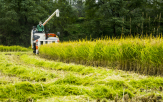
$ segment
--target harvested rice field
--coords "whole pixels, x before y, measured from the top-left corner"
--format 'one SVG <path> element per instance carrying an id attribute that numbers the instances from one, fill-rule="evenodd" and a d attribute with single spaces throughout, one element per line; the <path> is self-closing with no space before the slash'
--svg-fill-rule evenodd
<path id="1" fill-rule="evenodd" d="M 34 55 L 31 50 L 15 51 L 9 51 L 5 50 L 5 51 L 0 52 L 0 102 L 157 102 L 162 102 L 163 90 L 162 91 L 163 85 L 163 77 L 155 75 L 150 75 L 139 73 L 135 73 L 135 71 L 125 70 L 121 70 L 116 67 L 108 66 L 95 66 L 80 64 L 80 63 L 61 61 L 43 57 L 39 55 Z"/>

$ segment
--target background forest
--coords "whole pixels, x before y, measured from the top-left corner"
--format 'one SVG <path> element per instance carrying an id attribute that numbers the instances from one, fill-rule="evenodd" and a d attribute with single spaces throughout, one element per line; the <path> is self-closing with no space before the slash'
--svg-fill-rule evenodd
<path id="1" fill-rule="evenodd" d="M 53 17 L 45 26 L 45 30 L 50 29 L 50 32 L 55 32 L 53 33 L 59 32 L 61 33 L 60 40 L 63 41 L 72 40 L 76 40 L 87 37 L 87 39 L 93 38 L 97 38 L 103 36 L 111 36 L 117 37 L 123 35 L 137 35 L 137 34 L 141 35 L 152 34 L 156 36 L 163 33 L 163 20 L 161 16 L 163 13 L 163 0 L 0 0 L 0 45 L 17 45 L 26 46 L 26 47 L 30 46 L 30 34 L 32 27 L 37 25 L 39 21 L 44 22 L 56 9 L 60 9 L 60 17 Z"/>

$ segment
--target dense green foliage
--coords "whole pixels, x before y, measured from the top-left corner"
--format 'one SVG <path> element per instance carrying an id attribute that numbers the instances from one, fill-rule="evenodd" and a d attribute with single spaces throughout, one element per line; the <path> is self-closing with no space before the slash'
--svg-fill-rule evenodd
<path id="1" fill-rule="evenodd" d="M 61 18 L 54 18 L 47 24 L 47 28 L 51 27 L 50 28 L 57 32 L 58 31 L 64 32 L 65 27 L 65 23 L 67 25 L 71 23 L 76 19 L 74 16 L 74 14 L 72 8 L 68 3 L 69 2 L 64 2 L 65 0 L 56 3 L 51 0 L 40 0 L 0 0 L 0 44 L 7 45 L 16 45 L 29 46 L 30 44 L 30 34 L 32 27 L 37 25 L 39 21 L 40 21 L 44 22 L 48 17 L 50 15 L 57 9 L 61 10 L 60 15 L 63 15 L 59 17 Z"/>
<path id="2" fill-rule="evenodd" d="M 88 38 L 90 37 L 95 38 L 103 36 L 118 36 L 122 34 L 126 35 L 133 34 L 148 34 L 153 33 L 153 36 L 163 32 L 163 24 L 161 16 L 163 12 L 163 2 L 160 0 L 97 0 L 85 0 L 86 1 L 80 0 L 0 0 L 0 44 L 7 45 L 13 45 L 30 46 L 30 32 L 32 27 L 37 25 L 39 21 L 44 22 L 56 9 L 60 9 L 60 18 L 53 17 L 45 26 L 46 30 L 50 28 L 50 32 L 54 32 L 55 33 L 59 31 L 61 32 L 60 41 L 70 40 L 75 40 L 87 37 Z"/>

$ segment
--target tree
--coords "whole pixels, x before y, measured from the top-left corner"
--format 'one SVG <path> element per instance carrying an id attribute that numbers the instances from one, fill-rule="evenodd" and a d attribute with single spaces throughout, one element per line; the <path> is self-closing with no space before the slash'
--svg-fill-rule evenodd
<path id="1" fill-rule="evenodd" d="M 69 3 L 67 0 L 59 0 L 58 3 L 57 1 L 55 6 L 58 10 L 59 8 L 60 13 L 60 17 L 56 18 L 52 18 L 52 19 L 49 23 L 51 26 L 53 30 L 50 31 L 57 32 L 57 31 L 61 32 L 61 34 L 60 39 L 63 40 L 70 40 L 66 38 L 71 38 L 72 36 L 69 32 L 69 26 L 75 23 L 77 19 L 77 11 L 74 9 L 73 8 Z"/>
<path id="2" fill-rule="evenodd" d="M 112 35 L 113 33 L 115 37 L 116 36 L 120 36 L 122 33 L 126 34 L 130 34 L 132 28 L 133 32 L 136 32 L 135 27 L 135 25 L 138 29 L 140 22 L 141 24 L 143 20 L 142 13 L 142 8 L 145 3 L 141 0 L 125 0 L 127 1 L 121 0 L 98 0 L 98 2 L 95 2 L 95 0 L 87 0 L 86 3 L 86 16 L 89 21 L 93 23 L 88 24 L 92 26 L 92 31 L 95 33 L 93 34 L 95 37 L 99 37 L 102 35 L 114 36 Z"/>
<path id="3" fill-rule="evenodd" d="M 0 13 L 1 11 L 0 20 L 0 33 L 3 34 L 2 40 L 2 44 L 7 45 L 22 45 L 26 46 L 30 44 L 29 42 L 30 36 L 30 32 L 33 25 L 34 24 L 35 24 L 44 17 L 47 12 L 45 11 L 43 7 L 39 6 L 38 7 L 34 0 L 6 0 L 4 1 L 0 1 L 1 6 Z"/>

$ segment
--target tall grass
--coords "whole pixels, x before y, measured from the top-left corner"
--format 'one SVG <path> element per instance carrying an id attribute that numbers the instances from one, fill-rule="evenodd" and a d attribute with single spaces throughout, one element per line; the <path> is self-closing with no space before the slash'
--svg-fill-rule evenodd
<path id="1" fill-rule="evenodd" d="M 83 40 L 71 42 L 66 42 L 55 44 L 42 45 L 39 50 L 41 56 L 50 58 L 56 60 L 67 62 L 73 62 L 81 64 L 97 66 L 112 66 L 123 70 L 134 71 L 140 73 L 152 75 L 162 75 L 163 70 L 162 65 L 163 67 L 162 61 L 163 63 L 163 44 L 162 37 L 158 36 L 160 37 L 155 38 L 150 36 L 145 36 L 147 37 L 122 37 L 119 39 L 109 39 L 111 38 L 100 39 L 92 41 Z"/>
<path id="2" fill-rule="evenodd" d="M 30 49 L 24 48 L 26 47 L 16 46 L 6 46 L 0 45 L 0 52 L 9 52 L 22 51 L 28 51 Z"/>

